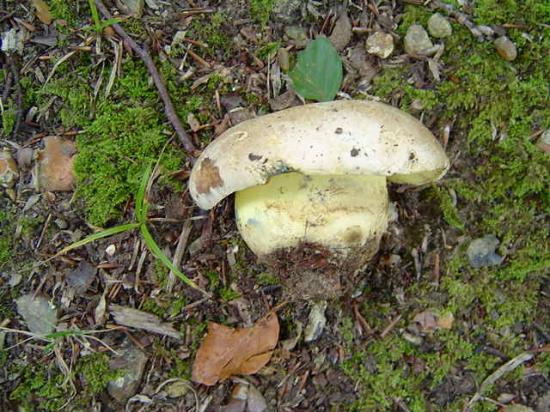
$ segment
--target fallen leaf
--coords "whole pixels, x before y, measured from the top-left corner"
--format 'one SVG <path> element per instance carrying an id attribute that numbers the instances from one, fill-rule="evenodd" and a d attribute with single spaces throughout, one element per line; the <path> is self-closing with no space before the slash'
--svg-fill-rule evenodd
<path id="1" fill-rule="evenodd" d="M 52 22 L 52 16 L 50 12 L 49 8 L 45 1 L 41 0 L 32 0 L 32 5 L 35 7 L 36 11 L 36 15 L 41 22 L 48 25 Z"/>
<path id="2" fill-rule="evenodd" d="M 56 136 L 49 136 L 44 138 L 45 149 L 39 152 L 38 159 L 38 179 L 39 187 L 46 191 L 69 191 L 73 190 L 74 185 L 73 162 L 76 149 L 73 142 Z"/>
<path id="3" fill-rule="evenodd" d="M 256 322 L 254 326 L 247 328 L 232 328 L 212 322 L 208 323 L 208 333 L 198 351 L 193 367 L 192 377 L 193 381 L 210 386 L 233 375 L 247 375 L 255 373 L 268 363 L 278 340 L 279 332 L 279 323 L 275 313 L 271 313 Z"/>
<path id="4" fill-rule="evenodd" d="M 419 325 L 422 332 L 430 332 L 434 331 L 437 327 L 437 322 L 436 315 L 432 312 L 427 310 L 417 314 L 413 319 L 413 322 L 415 322 Z"/>
<path id="5" fill-rule="evenodd" d="M 424 333 L 430 333 L 438 329 L 451 329 L 454 321 L 454 317 L 451 312 L 447 312 L 441 315 L 438 315 L 429 310 L 424 311 L 419 313 L 413 318 L 413 322 L 417 323 L 420 327 L 420 331 Z"/>
<path id="6" fill-rule="evenodd" d="M 165 335 L 180 340 L 182 335 L 174 329 L 170 323 L 163 322 L 155 315 L 132 308 L 116 305 L 109 305 L 109 313 L 113 316 L 115 323 L 125 326 L 133 328 L 145 330 L 154 333 Z"/>

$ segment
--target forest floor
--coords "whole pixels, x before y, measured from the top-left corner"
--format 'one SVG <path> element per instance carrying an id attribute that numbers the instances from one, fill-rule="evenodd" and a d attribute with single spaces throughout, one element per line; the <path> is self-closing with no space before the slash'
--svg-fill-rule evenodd
<path id="1" fill-rule="evenodd" d="M 422 121 L 440 141 L 451 161 L 451 168 L 440 182 L 417 188 L 389 185 L 393 219 L 371 264 L 353 279 L 353 290 L 340 300 L 328 300 L 324 315 L 310 320 L 310 311 L 323 303 L 286 299 L 281 281 L 258 262 L 237 233 L 231 197 L 208 213 L 200 212 L 186 189 L 192 163 L 164 113 L 165 106 L 141 58 L 115 32 L 109 20 L 93 14 L 89 2 L 57 0 L 0 0 L 0 31 L 2 35 L 0 176 L 0 410 L 139 411 L 260 411 L 265 409 L 283 411 L 550 411 L 549 150 L 550 6 L 543 0 L 416 1 L 180 0 L 104 0 L 105 5 L 126 33 L 149 52 L 165 83 L 179 118 L 199 151 L 228 127 L 250 118 L 300 104 L 287 74 L 308 42 L 321 34 L 332 39 L 344 64 L 344 81 L 336 99 L 379 100 L 403 109 Z M 192 364 L 210 321 L 233 327 L 248 327 L 279 305 L 280 339 L 268 365 L 254 375 L 230 378 L 209 387 L 191 381 Z M 178 279 L 174 282 L 139 230 L 128 230 L 52 257 L 61 249 L 98 231 L 135 221 L 136 202 L 145 166 L 159 162 L 148 193 L 148 227 L 160 249 L 171 258 L 179 248 L 179 269 L 212 296 L 207 299 Z M 452 34 L 440 20 L 444 37 L 429 36 L 434 50 L 416 55 L 404 46 L 406 32 L 416 23 L 428 30 L 428 20 L 437 12 L 451 25 Z M 367 39 L 377 32 L 391 33 L 395 49 L 385 59 L 367 52 Z M 305 343 L 302 332 L 310 326 L 323 327 L 319 338 Z M 244 402 L 236 399 L 235 388 L 248 388 Z M 119 320 L 120 310 L 137 321 Z M 411 47 L 427 39 L 415 38 Z"/>

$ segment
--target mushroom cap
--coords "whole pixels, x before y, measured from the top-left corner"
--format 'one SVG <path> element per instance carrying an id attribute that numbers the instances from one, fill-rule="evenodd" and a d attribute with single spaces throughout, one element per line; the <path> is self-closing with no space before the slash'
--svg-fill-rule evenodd
<path id="1" fill-rule="evenodd" d="M 243 122 L 227 130 L 217 138 L 202 152 L 191 173 L 189 184 L 191 196 L 202 209 L 210 209 L 230 194 L 251 187 L 264 184 L 273 176 L 293 171 L 308 175 L 368 175 L 385 176 L 392 182 L 419 185 L 439 179 L 448 169 L 449 161 L 442 148 L 430 131 L 411 115 L 386 104 L 367 101 L 334 101 L 294 107 Z"/>

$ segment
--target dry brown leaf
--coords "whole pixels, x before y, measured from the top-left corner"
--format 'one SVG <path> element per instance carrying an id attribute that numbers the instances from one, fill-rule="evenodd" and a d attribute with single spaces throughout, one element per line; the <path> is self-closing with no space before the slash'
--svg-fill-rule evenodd
<path id="1" fill-rule="evenodd" d="M 45 1 L 41 0 L 32 0 L 32 5 L 35 7 L 36 11 L 36 15 L 41 22 L 48 25 L 52 22 L 52 16 L 50 12 L 49 8 Z"/>
<path id="2" fill-rule="evenodd" d="M 454 320 L 454 315 L 450 312 L 448 312 L 438 317 L 437 322 L 437 324 L 438 328 L 443 329 L 452 329 L 452 327 Z"/>
<path id="3" fill-rule="evenodd" d="M 434 331 L 437 327 L 437 320 L 436 315 L 432 312 L 427 310 L 417 314 L 413 319 L 414 322 L 418 323 L 422 332 L 430 332 Z"/>
<path id="4" fill-rule="evenodd" d="M 279 324 L 276 314 L 272 312 L 258 321 L 250 328 L 235 329 L 212 322 L 208 323 L 208 333 L 198 351 L 193 367 L 192 379 L 196 382 L 210 386 L 233 375 L 246 375 L 255 373 L 268 363 L 278 340 L 279 332 Z"/>
<path id="5" fill-rule="evenodd" d="M 448 312 L 441 315 L 438 315 L 429 310 L 426 310 L 420 313 L 419 313 L 413 318 L 413 322 L 416 322 L 419 326 L 421 332 L 426 333 L 431 333 L 437 329 L 451 329 L 454 321 L 454 317 L 452 313 Z"/>
<path id="6" fill-rule="evenodd" d="M 49 136 L 44 139 L 45 149 L 39 152 L 38 160 L 38 180 L 40 188 L 46 191 L 69 191 L 73 190 L 74 185 L 73 162 L 76 151 L 75 145 L 72 141 L 63 139 L 55 136 Z"/>

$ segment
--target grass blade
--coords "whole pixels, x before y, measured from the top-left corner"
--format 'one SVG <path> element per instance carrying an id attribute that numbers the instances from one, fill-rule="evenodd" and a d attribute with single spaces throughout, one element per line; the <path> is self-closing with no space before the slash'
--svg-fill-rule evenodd
<path id="1" fill-rule="evenodd" d="M 162 252 L 160 248 L 154 240 L 146 225 L 141 225 L 140 230 L 144 241 L 151 252 L 156 257 L 167 267 L 181 280 L 186 284 L 191 287 L 195 289 L 208 296 L 207 292 L 197 286 L 194 282 L 181 272 L 174 266 L 169 258 Z"/>
<path id="2" fill-rule="evenodd" d="M 126 224 L 117 226 L 107 229 L 101 231 L 93 234 L 70 245 L 64 248 L 53 256 L 49 258 L 44 262 L 46 262 L 57 257 L 66 253 L 69 251 L 85 245 L 94 241 L 120 233 L 137 228 L 140 225 L 137 223 Z"/>
<path id="3" fill-rule="evenodd" d="M 141 224 L 145 224 L 147 215 L 148 204 L 145 198 L 145 194 L 148 183 L 151 173 L 152 166 L 149 162 L 143 174 L 137 194 L 135 200 L 135 213 L 137 222 Z"/>

